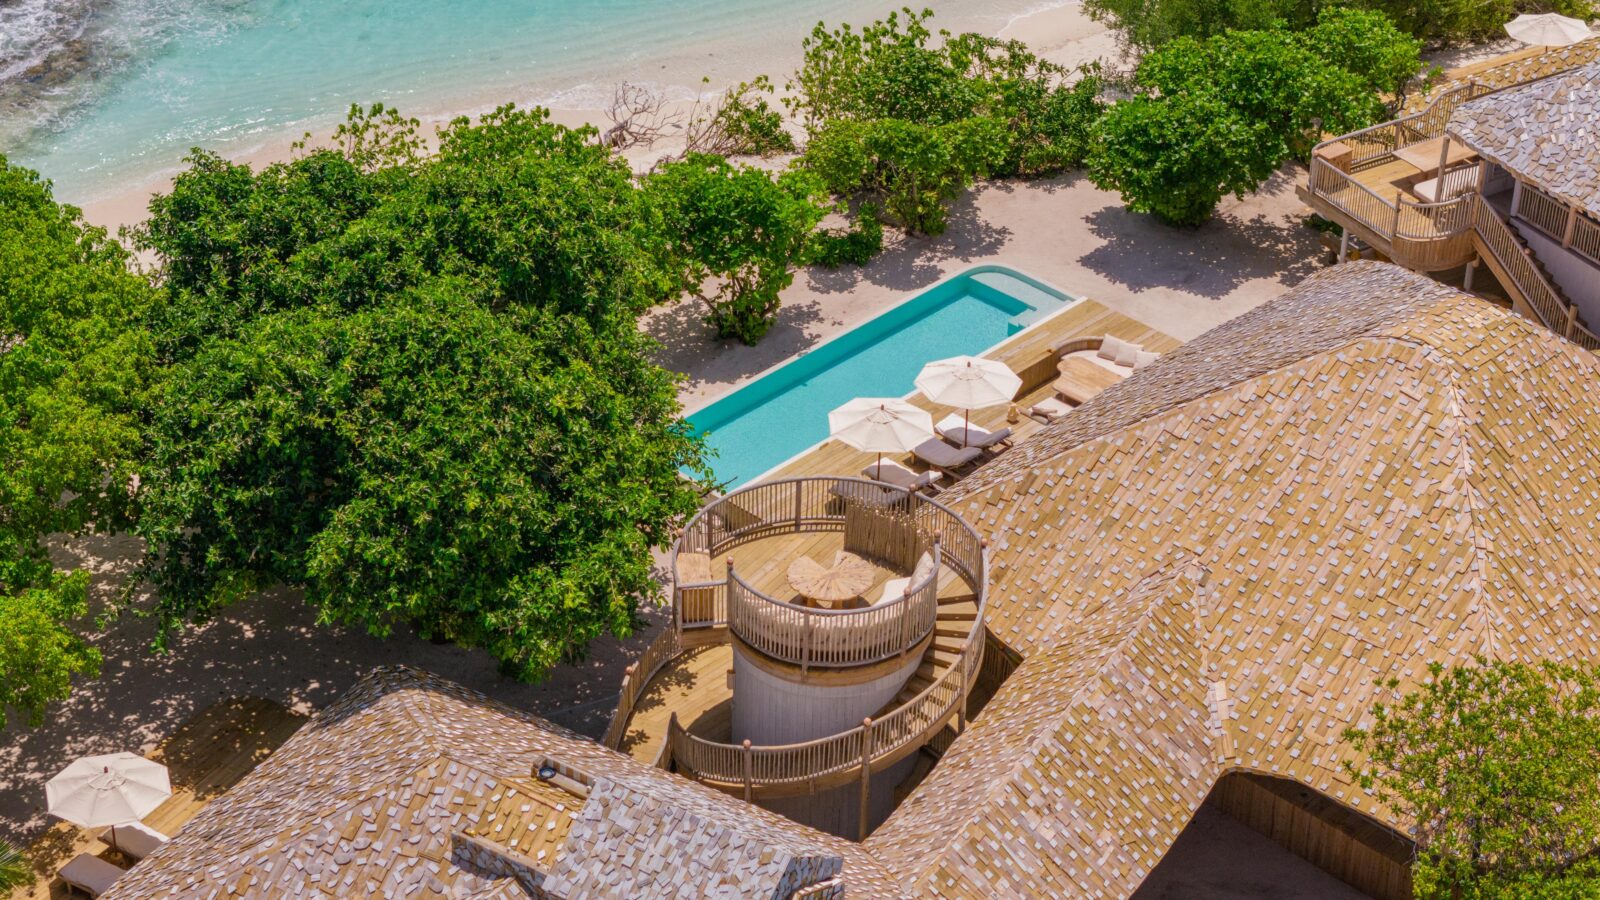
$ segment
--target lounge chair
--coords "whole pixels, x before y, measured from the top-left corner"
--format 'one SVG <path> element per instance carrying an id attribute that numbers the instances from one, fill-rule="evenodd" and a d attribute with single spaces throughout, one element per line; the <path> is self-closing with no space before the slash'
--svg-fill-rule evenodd
<path id="1" fill-rule="evenodd" d="M 924 552 L 918 560 L 911 575 L 886 581 L 878 598 L 875 602 L 880 604 L 899 599 L 914 585 L 918 585 L 932 573 L 934 565 L 932 553 Z"/>
<path id="2" fill-rule="evenodd" d="M 91 897 L 97 897 L 110 890 L 125 870 L 88 853 L 80 853 L 59 870 L 58 877 L 72 890 L 80 891 Z"/>
<path id="3" fill-rule="evenodd" d="M 100 832 L 98 836 L 100 840 L 136 860 L 141 860 L 170 840 L 167 836 L 139 822 L 133 822 L 113 826 Z"/>
<path id="4" fill-rule="evenodd" d="M 831 489 L 832 494 L 849 504 L 876 509 L 887 509 L 906 502 L 907 490 L 849 481 L 843 481 L 834 485 Z M 873 478 L 870 470 L 863 473 L 864 477 Z"/>
<path id="5" fill-rule="evenodd" d="M 934 488 L 940 476 L 938 472 L 930 471 L 918 474 L 901 464 L 891 461 L 886 461 L 881 464 L 868 465 L 861 474 L 866 478 L 883 482 L 912 491 Z"/>
<path id="6" fill-rule="evenodd" d="M 1012 432 L 1009 426 L 992 432 L 972 424 L 961 416 L 951 414 L 937 424 L 936 429 L 943 438 L 958 447 L 975 447 L 981 450 L 988 450 L 997 446 L 1009 445 Z"/>
<path id="7" fill-rule="evenodd" d="M 956 448 L 938 438 L 930 438 L 912 449 L 913 456 L 930 466 L 950 474 L 972 465 L 982 458 L 984 452 L 976 447 Z"/>

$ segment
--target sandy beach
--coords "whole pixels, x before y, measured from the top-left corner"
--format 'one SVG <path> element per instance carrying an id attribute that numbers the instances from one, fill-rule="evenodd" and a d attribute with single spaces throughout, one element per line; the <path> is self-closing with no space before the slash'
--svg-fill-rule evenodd
<path id="1" fill-rule="evenodd" d="M 618 70 L 610 82 L 593 81 L 562 87 L 535 85 L 509 91 L 498 87 L 466 91 L 466 98 L 441 107 L 431 98 L 418 98 L 417 106 L 401 105 L 402 112 L 420 119 L 427 134 L 460 115 L 477 116 L 507 102 L 548 108 L 554 121 L 572 127 L 589 124 L 603 130 L 611 124 L 606 109 L 615 86 L 624 81 L 646 85 L 668 99 L 670 111 L 687 115 L 701 77 L 712 79 L 699 87 L 708 98 L 739 82 L 767 73 L 779 88 L 802 59 L 798 38 L 789 45 L 764 48 L 759 62 L 744 51 L 665 55 L 636 71 Z M 1044 58 L 1071 68 L 1100 59 L 1116 65 L 1123 57 L 1113 33 L 1084 14 L 1077 0 L 1060 5 L 1048 5 L 1013 15 L 997 28 L 983 28 L 983 20 L 957 14 L 938 15 L 934 22 L 951 30 L 977 29 L 1024 42 Z M 115 231 L 145 219 L 150 196 L 169 190 L 179 164 L 151 176 L 131 181 L 119 189 L 78 202 L 88 221 Z M 292 144 L 306 134 L 306 128 L 297 128 L 251 141 L 243 146 L 211 148 L 233 161 L 257 167 L 288 159 Z M 636 168 L 645 169 L 658 158 L 680 152 L 683 143 L 670 135 L 650 146 L 633 148 L 624 154 Z M 312 130 L 314 136 L 322 136 L 329 128 Z"/>

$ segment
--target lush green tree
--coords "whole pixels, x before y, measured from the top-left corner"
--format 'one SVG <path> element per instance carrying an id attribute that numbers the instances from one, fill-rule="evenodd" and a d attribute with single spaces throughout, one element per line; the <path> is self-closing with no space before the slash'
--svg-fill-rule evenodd
<path id="1" fill-rule="evenodd" d="M 819 175 L 830 191 L 852 200 L 875 204 L 909 233 L 938 234 L 946 229 L 949 203 L 976 178 L 991 174 L 1002 163 L 1008 141 L 1004 122 L 979 116 L 942 125 L 926 125 L 898 119 L 832 121 L 813 137 L 804 158 L 805 167 Z"/>
<path id="2" fill-rule="evenodd" d="M 1085 0 L 1085 9 L 1090 16 L 1117 29 L 1130 44 L 1142 50 L 1152 50 L 1184 37 L 1203 40 L 1234 30 L 1261 30 L 1287 26 L 1294 29 L 1307 27 L 1313 22 L 1319 4 L 1312 0 Z"/>
<path id="3" fill-rule="evenodd" d="M 1128 210 L 1150 213 L 1169 225 L 1196 226 L 1207 220 L 1223 195 L 1248 193 L 1273 172 L 1281 144 L 1264 124 L 1251 122 L 1208 94 L 1182 94 L 1167 98 L 1139 96 L 1112 105 L 1097 129 L 1100 140 L 1088 163 L 1089 176 L 1099 188 L 1119 191 Z"/>
<path id="4" fill-rule="evenodd" d="M 1130 209 L 1150 212 L 1171 224 L 1196 225 L 1206 220 L 1222 196 L 1251 192 L 1288 158 L 1305 155 L 1323 133 L 1355 130 L 1386 117 L 1386 108 L 1373 87 L 1419 69 L 1418 46 L 1382 22 L 1361 14 L 1333 13 L 1311 31 L 1232 31 L 1203 41 L 1182 36 L 1145 56 L 1135 73 L 1136 96 L 1115 106 L 1098 122 L 1099 139 L 1087 163 L 1090 176 L 1100 187 L 1119 191 Z M 1349 59 L 1361 72 L 1344 69 L 1337 61 Z"/>
<path id="5" fill-rule="evenodd" d="M 150 297 L 147 285 L 130 271 L 125 252 L 100 229 L 85 225 L 76 209 L 55 203 L 48 183 L 0 158 L 0 714 L 13 707 L 34 723 L 41 721 L 47 703 L 67 696 L 73 676 L 97 672 L 100 656 L 76 631 L 73 623 L 86 613 L 86 577 L 55 572 L 44 547 L 46 535 L 116 527 L 127 520 L 140 438 L 138 415 L 154 375 L 150 341 L 139 323 Z"/>
<path id="6" fill-rule="evenodd" d="M 1600 672 L 1591 665 L 1503 663 L 1479 659 L 1476 665 L 1449 668 L 1430 666 L 1431 679 L 1403 694 L 1397 681 L 1387 683 L 1391 698 L 1374 706 L 1371 727 L 1346 733 L 1364 759 L 1346 764 L 1362 786 L 1414 822 L 1417 855 L 1412 874 L 1418 898 L 1590 898 L 1600 896 Z"/>
<path id="7" fill-rule="evenodd" d="M 720 336 L 754 344 L 773 326 L 780 304 L 780 292 L 792 283 L 794 267 L 800 262 L 809 236 L 826 213 L 820 181 L 808 171 L 789 171 L 775 177 L 760 169 L 734 165 L 718 155 L 695 154 L 663 166 L 646 180 L 645 188 L 684 292 L 699 298 L 708 308 L 708 319 Z"/>
<path id="8" fill-rule="evenodd" d="M 805 255 L 807 263 L 832 268 L 845 264 L 864 265 L 881 252 L 883 244 L 883 227 L 874 204 L 867 203 L 857 210 L 848 229 L 829 228 L 816 230 L 809 239 Z"/>
<path id="9" fill-rule="evenodd" d="M 1519 14 L 1553 12 L 1585 20 L 1593 19 L 1598 9 L 1591 0 L 1352 0 L 1350 5 L 1379 12 L 1391 19 L 1399 28 L 1430 46 L 1486 41 L 1504 37 L 1503 26 Z"/>
<path id="10" fill-rule="evenodd" d="M 700 112 L 698 104 L 686 127 L 687 153 L 706 153 L 724 156 L 752 155 L 766 157 L 781 153 L 792 153 L 796 149 L 794 139 L 785 126 L 783 114 L 768 101 L 775 88 L 766 76 L 759 76 L 751 82 L 742 82 L 725 90 L 718 100 L 705 112 Z"/>
<path id="11" fill-rule="evenodd" d="M 804 62 L 791 81 L 791 106 L 802 114 L 813 137 L 839 121 L 864 122 L 896 120 L 927 126 L 952 125 L 975 118 L 1001 120 L 1007 127 L 995 137 L 1002 149 L 992 174 L 1004 176 L 1043 174 L 1079 165 L 1085 155 L 1090 130 L 1101 109 L 1099 70 L 1089 66 L 1074 73 L 1040 58 L 1019 41 L 1005 41 L 977 33 L 935 35 L 927 26 L 931 11 L 915 12 L 908 8 L 855 32 L 848 24 L 831 31 L 820 23 L 804 43 Z"/>
<path id="12" fill-rule="evenodd" d="M 170 370 L 149 423 L 139 530 L 152 548 L 139 575 L 158 588 L 155 611 L 168 631 L 277 582 L 301 588 L 322 620 L 358 624 L 379 635 L 406 623 L 424 635 L 488 649 L 513 676 L 533 678 L 603 634 L 627 634 L 641 600 L 658 596 L 649 553 L 699 501 L 679 470 L 702 471 L 700 443 L 679 420 L 675 378 L 648 361 L 652 346 L 637 328 L 637 315 L 664 297 L 671 283 L 630 171 L 583 131 L 551 125 L 544 113 L 506 107 L 475 123 L 459 119 L 441 132 L 438 155 L 414 160 L 368 144 L 366 161 L 323 149 L 256 173 L 200 153 L 153 210 L 138 238 L 158 259 L 164 299 L 156 336 Z"/>
<path id="13" fill-rule="evenodd" d="M 34 875 L 31 864 L 21 850 L 6 842 L 0 840 L 0 890 L 10 890 L 32 882 Z"/>
<path id="14" fill-rule="evenodd" d="M 1347 7 L 1327 7 L 1319 13 L 1316 24 L 1305 32 L 1301 39 L 1304 47 L 1329 65 L 1338 67 L 1356 76 L 1369 91 L 1389 97 L 1391 109 L 1397 109 L 1408 87 L 1417 77 L 1422 66 L 1420 58 L 1423 43 L 1398 28 L 1384 13 Z"/>

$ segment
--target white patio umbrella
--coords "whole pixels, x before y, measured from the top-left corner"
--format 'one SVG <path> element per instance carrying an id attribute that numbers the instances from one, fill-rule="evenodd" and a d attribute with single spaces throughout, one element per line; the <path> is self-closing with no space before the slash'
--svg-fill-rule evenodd
<path id="1" fill-rule="evenodd" d="M 931 401 L 963 409 L 963 445 L 970 422 L 970 410 L 1009 403 L 1021 387 L 1021 379 L 1004 364 L 996 360 L 970 356 L 959 356 L 929 363 L 923 369 L 915 381 L 916 385 Z"/>
<path id="2" fill-rule="evenodd" d="M 881 467 L 882 454 L 886 452 L 906 452 L 931 437 L 933 432 L 930 413 L 898 398 L 857 398 L 831 411 L 828 418 L 831 436 L 857 449 L 878 454 L 877 466 Z"/>
<path id="3" fill-rule="evenodd" d="M 128 751 L 81 758 L 46 783 L 47 811 L 53 815 L 88 829 L 137 821 L 150 813 L 172 794 L 168 773 L 165 766 Z"/>
<path id="4" fill-rule="evenodd" d="M 1504 30 L 1513 38 L 1524 43 L 1541 46 L 1566 46 L 1595 36 L 1582 20 L 1551 13 L 1539 14 L 1522 14 L 1504 26 Z"/>

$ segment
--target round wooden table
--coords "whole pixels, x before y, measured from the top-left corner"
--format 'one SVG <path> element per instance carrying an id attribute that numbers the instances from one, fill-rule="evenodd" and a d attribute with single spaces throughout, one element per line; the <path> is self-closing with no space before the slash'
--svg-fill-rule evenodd
<path id="1" fill-rule="evenodd" d="M 791 563 L 787 572 L 789 582 L 797 593 L 820 606 L 835 608 L 859 596 L 870 587 L 875 576 L 875 568 L 870 562 L 852 553 L 840 552 L 831 566 L 825 566 L 808 557 L 800 557 Z"/>

